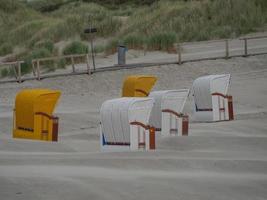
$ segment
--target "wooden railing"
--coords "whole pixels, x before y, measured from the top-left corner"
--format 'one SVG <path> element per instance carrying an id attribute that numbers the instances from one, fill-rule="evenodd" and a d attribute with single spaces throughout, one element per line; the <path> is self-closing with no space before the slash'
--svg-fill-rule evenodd
<path id="1" fill-rule="evenodd" d="M 244 55 L 246 58 L 249 54 L 248 53 L 248 42 L 247 44 L 248 40 L 260 39 L 267 38 L 267 36 L 256 36 L 252 37 L 243 37 L 239 39 L 244 41 Z"/>
<path id="2" fill-rule="evenodd" d="M 244 49 L 243 53 L 236 55 L 230 55 L 230 50 L 229 45 L 231 42 L 231 40 L 217 40 L 209 41 L 197 42 L 198 43 L 208 44 L 216 42 L 224 42 L 224 55 L 215 57 L 210 56 L 205 58 L 183 59 L 183 47 L 189 44 L 196 44 L 196 42 L 183 43 L 175 44 L 177 52 L 178 57 L 177 61 L 173 61 L 167 62 L 166 61 L 160 62 L 143 63 L 127 64 L 123 66 L 116 66 L 112 65 L 104 67 L 98 68 L 93 71 L 90 69 L 89 58 L 89 54 L 69 55 L 52 57 L 36 59 L 32 60 L 32 67 L 33 77 L 22 77 L 21 70 L 21 65 L 23 61 L 10 62 L 4 63 L 0 63 L 0 67 L 4 65 L 7 66 L 13 66 L 15 74 L 15 79 L 7 80 L 0 80 L 0 83 L 9 82 L 18 82 L 20 83 L 25 80 L 31 80 L 35 79 L 40 80 L 43 78 L 71 75 L 86 74 L 90 75 L 92 73 L 97 72 L 110 71 L 138 67 L 157 66 L 161 65 L 174 64 L 182 64 L 188 62 L 194 62 L 203 60 L 220 59 L 228 59 L 234 57 L 245 57 L 254 55 L 258 55 L 267 54 L 267 49 L 266 52 L 256 53 L 248 53 L 248 41 L 250 40 L 267 38 L 267 35 L 264 36 L 246 37 L 239 38 L 239 40 L 244 41 Z M 41 64 L 45 62 L 53 61 L 53 62 L 61 60 L 61 59 L 70 60 L 72 68 L 72 72 L 62 73 L 53 73 L 45 75 L 41 74 Z M 86 70 L 78 72 L 76 71 L 75 60 L 77 58 L 85 58 Z"/>
<path id="3" fill-rule="evenodd" d="M 0 63 L 0 67 L 6 66 L 11 67 L 12 67 L 14 74 L 15 78 L 15 82 L 16 81 L 20 83 L 22 82 L 21 64 L 25 62 L 23 61 L 17 61 L 13 62 L 6 62 Z"/>
<path id="4" fill-rule="evenodd" d="M 54 57 L 50 57 L 37 59 L 33 59 L 32 62 L 32 68 L 33 74 L 36 78 L 37 80 L 41 80 L 42 76 L 41 75 L 40 64 L 44 62 L 53 61 L 58 61 L 62 59 L 68 60 L 68 58 L 71 62 L 72 70 L 72 74 L 74 74 L 76 73 L 75 64 L 75 58 L 85 58 L 86 62 L 87 69 L 87 73 L 89 74 L 91 73 L 90 70 L 89 59 L 89 55 L 87 54 L 75 54 L 71 55 L 59 56 Z M 61 74 L 64 75 L 66 74 Z"/>
<path id="5" fill-rule="evenodd" d="M 203 60 L 216 59 L 228 59 L 234 57 L 245 57 L 254 55 L 258 55 L 267 54 L 267 50 L 263 53 L 249 53 L 248 50 L 248 40 L 261 39 L 267 38 L 267 35 L 266 35 L 261 36 L 247 37 L 242 37 L 238 39 L 244 41 L 244 53 L 239 55 L 230 55 L 229 53 L 231 49 L 229 48 L 229 44 L 231 40 L 228 39 L 224 40 L 217 40 L 207 41 L 203 41 L 203 43 L 208 44 L 216 42 L 224 42 L 225 44 L 225 56 L 221 56 L 213 58 L 214 57 L 196 59 L 188 60 L 182 60 L 182 54 L 183 46 L 190 44 L 194 44 L 193 42 L 187 43 L 183 43 L 175 44 L 178 56 L 178 64 L 182 64 L 186 62 L 191 62 Z"/>

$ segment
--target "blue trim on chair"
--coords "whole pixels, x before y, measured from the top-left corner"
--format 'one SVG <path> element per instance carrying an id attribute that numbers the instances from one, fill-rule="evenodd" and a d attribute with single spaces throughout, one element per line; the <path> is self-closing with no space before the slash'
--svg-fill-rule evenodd
<path id="1" fill-rule="evenodd" d="M 105 138 L 103 132 L 102 135 L 102 144 L 103 146 L 107 144 L 106 143 Z"/>

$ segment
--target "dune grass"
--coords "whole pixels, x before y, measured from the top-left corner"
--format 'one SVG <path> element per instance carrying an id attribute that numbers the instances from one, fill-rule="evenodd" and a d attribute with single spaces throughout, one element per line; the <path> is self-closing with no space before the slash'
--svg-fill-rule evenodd
<path id="1" fill-rule="evenodd" d="M 125 44 L 130 49 L 140 49 L 172 51 L 175 42 L 182 42 L 237 37 L 244 34 L 260 30 L 267 25 L 267 0 L 192 0 L 188 1 L 182 0 L 147 0 L 127 1 L 121 0 L 115 1 L 107 0 L 103 1 L 79 0 L 37 0 L 26 3 L 16 0 L 0 0 L 0 56 L 12 53 L 15 47 L 20 47 L 20 49 L 25 49 L 25 52 L 19 52 L 15 58 L 20 59 L 29 59 L 35 57 L 36 51 L 38 56 L 49 55 L 43 51 L 48 51 L 50 56 L 59 54 L 54 47 L 50 47 L 55 43 L 65 41 L 88 41 L 88 35 L 84 34 L 83 30 L 90 25 L 96 27 L 98 31 L 95 37 L 104 38 L 109 38 L 110 42 L 106 46 L 100 45 L 96 46 L 97 52 L 114 53 L 118 44 Z M 47 50 L 39 50 L 43 53 L 37 52 L 38 48 Z"/>
<path id="2" fill-rule="evenodd" d="M 50 40 L 55 43 L 64 40 L 70 40 L 73 38 L 77 38 L 86 39 L 86 37 L 83 33 L 84 28 L 89 27 L 89 14 L 91 17 L 92 25 L 98 29 L 97 36 L 102 37 L 110 36 L 119 30 L 121 24 L 120 21 L 112 16 L 110 11 L 103 7 L 93 3 L 87 4 L 79 2 L 69 3 L 50 13 L 40 13 L 20 3 L 13 4 L 17 6 L 11 7 L 13 0 L 10 3 L 6 2 L 7 5 L 3 7 L 0 3 L 1 16 L 0 21 L 0 53 L 11 52 L 11 50 L 6 48 L 8 46 L 25 46 L 28 48 L 32 48 L 34 44 L 44 40 Z M 11 8 L 13 14 L 8 13 Z M 5 43 L 5 48 L 1 46 Z"/>
<path id="3" fill-rule="evenodd" d="M 0 8 L 1 12 L 0 25 L 0 55 L 12 52 L 12 47 L 17 45 L 32 48 L 33 45 L 43 40 L 50 40 L 56 42 L 80 38 L 82 40 L 87 40 L 87 36 L 83 32 L 84 28 L 90 24 L 98 29 L 96 37 L 109 37 L 114 38 L 107 47 L 113 47 L 114 40 L 123 41 L 131 48 L 140 48 L 146 45 L 149 49 L 162 50 L 168 50 L 176 41 L 194 41 L 223 38 L 234 37 L 257 30 L 267 22 L 267 4 L 265 0 L 207 0 L 197 1 L 161 0 L 149 6 L 135 7 L 131 8 L 128 4 L 123 4 L 124 11 L 119 7 L 110 9 L 98 4 L 72 0 L 61 0 L 51 1 L 37 0 L 32 2 L 30 7 L 24 4 L 20 3 L 16 0 L 11 0 L 4 3 L 0 2 Z M 31 8 L 32 7 L 42 7 L 45 5 L 48 7 L 56 7 L 50 12 L 39 12 Z M 118 16 L 129 16 L 124 24 Z M 142 2 L 145 3 L 151 3 L 152 1 Z"/>
<path id="4" fill-rule="evenodd" d="M 258 0 L 206 0 L 202 1 L 160 1 L 152 5 L 137 10 L 128 20 L 129 22 L 120 34 L 118 38 L 124 37 L 127 42 L 130 35 L 134 35 L 135 39 L 130 42 L 132 47 L 148 44 L 153 49 L 159 49 L 166 50 L 171 48 L 173 42 L 178 42 L 199 41 L 204 40 L 236 37 L 250 32 L 257 31 L 259 27 L 263 27 L 267 23 L 266 1 Z M 140 44 L 141 40 L 143 44 Z"/>
<path id="5" fill-rule="evenodd" d="M 162 1 L 152 6 L 143 8 L 138 11 L 129 19 L 131 22 L 125 30 L 124 33 L 135 32 L 141 34 L 152 34 L 167 31 L 167 32 L 172 31 L 176 33 L 181 40 L 200 40 L 202 36 L 200 35 L 206 35 L 205 38 L 221 37 L 220 33 L 224 31 L 215 31 L 219 28 L 223 30 L 228 28 L 232 31 L 225 31 L 237 35 L 251 31 L 254 31 L 256 27 L 258 27 L 266 22 L 267 16 L 262 7 L 256 4 L 256 1 L 250 0 L 208 0 L 206 1 L 190 1 L 186 2 L 176 1 Z M 200 30 L 202 34 L 198 34 Z"/>
<path id="6" fill-rule="evenodd" d="M 64 48 L 63 53 L 64 55 L 77 54 L 84 54 L 88 53 L 88 45 L 85 44 L 79 41 L 74 41 L 68 45 Z"/>

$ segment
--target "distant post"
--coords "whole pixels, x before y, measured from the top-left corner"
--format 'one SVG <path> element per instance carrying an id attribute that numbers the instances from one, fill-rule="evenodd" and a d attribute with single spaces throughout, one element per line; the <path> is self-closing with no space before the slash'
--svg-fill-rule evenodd
<path id="1" fill-rule="evenodd" d="M 17 68 L 18 72 L 18 82 L 21 83 L 21 64 L 20 60 L 17 64 L 18 70 Z"/>
<path id="2" fill-rule="evenodd" d="M 247 38 L 244 38 L 244 50 L 245 58 L 248 54 L 247 43 Z"/>
<path id="3" fill-rule="evenodd" d="M 93 27 L 92 26 L 92 22 L 89 16 L 89 19 L 90 27 L 85 29 L 84 32 L 85 34 L 89 34 L 90 35 L 90 39 L 91 53 L 93 64 L 93 66 L 94 72 L 96 68 L 95 63 L 95 55 L 93 41 L 93 33 L 96 33 L 97 31 L 97 29 Z"/>
<path id="4" fill-rule="evenodd" d="M 181 49 L 181 45 L 179 44 L 178 43 L 176 47 L 178 54 L 178 64 L 181 65 L 182 64 L 182 60 Z"/>
<path id="5" fill-rule="evenodd" d="M 228 59 L 229 57 L 229 42 L 226 38 L 225 43 L 225 58 Z"/>

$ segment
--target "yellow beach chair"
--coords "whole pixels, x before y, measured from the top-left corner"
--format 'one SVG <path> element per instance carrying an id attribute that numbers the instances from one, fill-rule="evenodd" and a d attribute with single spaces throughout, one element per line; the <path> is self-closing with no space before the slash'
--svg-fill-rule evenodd
<path id="1" fill-rule="evenodd" d="M 16 97 L 14 113 L 13 124 L 13 138 L 20 138 L 37 140 L 52 141 L 57 141 L 58 135 L 58 117 L 53 117 L 53 112 L 56 104 L 61 94 L 60 91 L 45 89 L 27 89 L 18 93 Z"/>
<path id="2" fill-rule="evenodd" d="M 155 76 L 137 75 L 133 75 L 135 76 L 129 76 L 124 80 L 122 93 L 122 97 L 147 97 L 155 83 L 156 83 L 157 79 Z"/>

